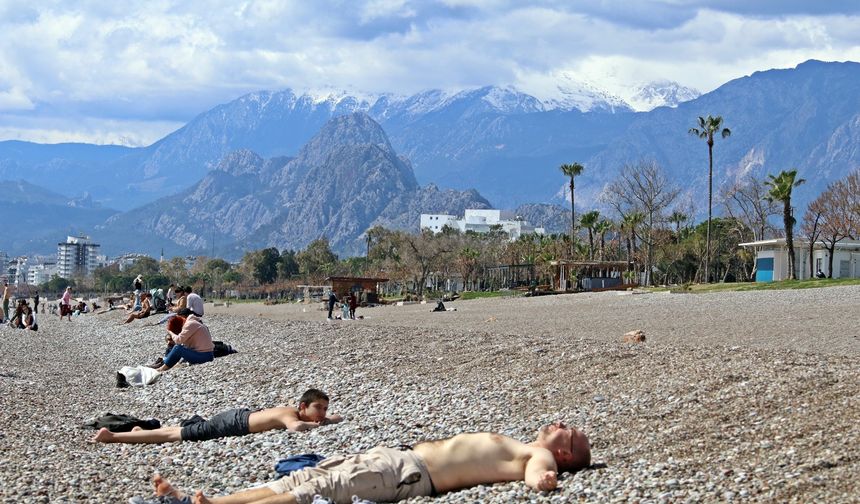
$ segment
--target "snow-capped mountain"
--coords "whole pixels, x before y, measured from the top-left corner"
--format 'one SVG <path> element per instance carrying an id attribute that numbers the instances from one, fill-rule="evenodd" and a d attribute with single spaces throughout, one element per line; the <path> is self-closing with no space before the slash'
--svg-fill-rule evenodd
<path id="1" fill-rule="evenodd" d="M 640 85 L 633 88 L 633 94 L 627 98 L 627 102 L 637 111 L 649 111 L 661 106 L 676 107 L 681 103 L 693 100 L 702 95 L 698 90 L 680 85 L 679 83 L 672 81 L 662 80 Z"/>
<path id="2" fill-rule="evenodd" d="M 553 110 L 558 109 L 567 111 L 576 110 L 583 112 L 629 112 L 633 110 L 625 100 L 616 94 L 611 93 L 590 81 L 576 78 L 571 72 L 561 72 L 553 75 L 548 79 L 542 79 L 538 82 L 531 82 L 523 85 L 523 89 L 540 100 L 544 105 L 544 110 Z"/>

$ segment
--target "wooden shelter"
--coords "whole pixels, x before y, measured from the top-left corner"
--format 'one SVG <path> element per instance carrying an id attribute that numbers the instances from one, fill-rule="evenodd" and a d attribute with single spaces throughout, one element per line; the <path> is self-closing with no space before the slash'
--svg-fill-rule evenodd
<path id="1" fill-rule="evenodd" d="M 340 299 L 344 299 L 350 293 L 356 293 L 360 303 L 368 303 L 373 304 L 378 303 L 378 284 L 388 282 L 388 278 L 358 277 L 329 277 L 325 279 L 330 283 L 331 288 Z"/>
<path id="2" fill-rule="evenodd" d="M 625 261 L 576 261 L 558 260 L 549 262 L 553 268 L 552 275 L 552 289 L 560 291 L 579 291 L 622 290 L 637 286 L 637 282 L 625 283 L 624 272 L 636 270 L 634 263 Z M 571 276 L 576 276 L 576 284 L 571 283 Z"/>

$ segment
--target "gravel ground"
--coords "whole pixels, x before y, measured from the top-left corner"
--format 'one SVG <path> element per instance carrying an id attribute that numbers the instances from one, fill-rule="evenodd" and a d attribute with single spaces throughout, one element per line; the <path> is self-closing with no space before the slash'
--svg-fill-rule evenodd
<path id="1" fill-rule="evenodd" d="M 124 365 L 150 362 L 161 350 L 163 329 L 136 322 L 122 327 L 120 312 L 76 317 L 70 322 L 42 316 L 39 333 L 0 328 L 0 498 L 4 502 L 123 502 L 132 495 L 150 495 L 149 478 L 156 470 L 183 489 L 201 489 L 214 496 L 274 479 L 274 462 L 291 454 L 315 452 L 327 455 L 450 436 L 460 432 L 491 430 L 530 442 L 539 426 L 560 418 L 583 428 L 592 440 L 594 468 L 562 477 L 559 491 L 540 494 L 517 482 L 478 487 L 415 502 L 746 502 L 859 502 L 860 390 L 857 308 L 860 287 L 697 295 L 605 293 L 447 303 L 459 311 L 430 314 L 431 304 L 363 309 L 364 321 L 327 321 L 317 307 L 242 305 L 206 309 L 213 338 L 229 342 L 241 352 L 205 365 L 175 368 L 146 389 L 115 389 L 115 370 Z M 230 407 L 268 407 L 291 402 L 309 387 L 320 387 L 332 395 L 331 411 L 345 415 L 347 422 L 305 433 L 275 432 L 205 442 L 162 445 L 95 445 L 81 423 L 103 412 L 125 413 L 173 424 L 195 413 L 208 417 Z M 622 333 L 643 328 L 649 340 L 643 344 L 621 344 Z"/>

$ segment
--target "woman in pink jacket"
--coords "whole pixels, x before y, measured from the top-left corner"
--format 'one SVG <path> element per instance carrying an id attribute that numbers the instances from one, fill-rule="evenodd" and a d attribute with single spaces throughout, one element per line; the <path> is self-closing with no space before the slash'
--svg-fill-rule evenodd
<path id="1" fill-rule="evenodd" d="M 208 362 L 214 359 L 214 347 L 208 327 L 203 323 L 201 318 L 189 313 L 186 319 L 180 316 L 173 317 L 168 321 L 167 332 L 168 343 L 172 342 L 174 345 L 165 356 L 163 365 L 157 369 L 160 373 L 170 369 L 182 359 L 193 365 Z"/>

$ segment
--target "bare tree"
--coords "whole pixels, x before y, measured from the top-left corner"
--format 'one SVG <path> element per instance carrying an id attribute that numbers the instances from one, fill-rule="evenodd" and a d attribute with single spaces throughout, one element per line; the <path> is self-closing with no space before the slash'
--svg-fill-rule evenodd
<path id="1" fill-rule="evenodd" d="M 816 200 L 810 203 L 803 217 L 800 228 L 801 236 L 806 239 L 809 247 L 808 253 L 809 261 L 809 276 L 811 279 L 815 275 L 814 264 L 814 246 L 822 232 L 821 225 L 822 215 L 824 211 L 824 207 L 821 201 L 821 195 Z"/>
<path id="2" fill-rule="evenodd" d="M 669 180 L 661 167 L 654 161 L 641 161 L 636 164 L 628 164 L 623 167 L 617 179 L 610 183 L 605 192 L 605 200 L 621 215 L 626 215 L 636 211 L 641 211 L 645 217 L 642 224 L 644 228 L 644 235 L 640 237 L 646 246 L 646 284 L 653 284 L 652 271 L 654 258 L 655 234 L 656 227 L 665 222 L 664 212 L 675 200 L 679 191 Z"/>
<path id="3" fill-rule="evenodd" d="M 852 237 L 854 228 L 856 228 L 856 213 L 852 209 L 857 197 L 850 186 L 850 175 L 848 179 L 839 180 L 828 185 L 827 189 L 816 198 L 811 205 L 815 206 L 821 214 L 821 230 L 819 239 L 828 252 L 828 279 L 833 277 L 833 264 L 836 245 L 844 239 Z"/>
<path id="4" fill-rule="evenodd" d="M 723 195 L 724 204 L 728 216 L 740 220 L 753 232 L 752 241 L 762 240 L 767 235 L 772 233 L 774 229 L 769 223 L 770 218 L 780 214 L 779 204 L 766 200 L 767 192 L 764 180 L 749 175 L 726 190 Z"/>

